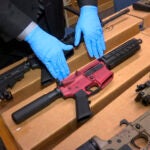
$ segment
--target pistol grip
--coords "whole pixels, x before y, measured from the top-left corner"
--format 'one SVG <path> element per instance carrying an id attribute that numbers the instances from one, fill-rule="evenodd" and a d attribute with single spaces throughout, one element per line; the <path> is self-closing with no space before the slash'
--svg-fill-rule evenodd
<path id="1" fill-rule="evenodd" d="M 87 95 L 83 90 L 78 91 L 75 95 L 76 109 L 76 117 L 78 122 L 84 121 L 89 118 L 91 117 L 92 113 L 89 106 L 89 103 Z"/>

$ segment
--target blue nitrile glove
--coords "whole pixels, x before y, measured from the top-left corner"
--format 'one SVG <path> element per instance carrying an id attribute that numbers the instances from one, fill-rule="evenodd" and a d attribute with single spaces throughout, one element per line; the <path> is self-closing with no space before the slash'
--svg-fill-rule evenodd
<path id="1" fill-rule="evenodd" d="M 62 80 L 69 75 L 70 71 L 64 55 L 63 50 L 70 50 L 74 47 L 71 45 L 67 45 L 63 43 L 53 36 L 47 33 L 38 26 L 37 26 L 26 36 L 24 40 L 29 43 L 32 49 L 36 55 L 45 65 L 54 78 L 55 78 L 61 81 Z"/>
<path id="2" fill-rule="evenodd" d="M 105 45 L 103 33 L 102 27 L 100 21 L 98 14 L 98 8 L 95 6 L 82 6 L 80 10 L 80 16 L 77 23 L 75 31 L 75 41 L 74 45 L 77 46 L 79 44 L 81 37 L 81 33 L 83 33 L 85 44 L 89 54 L 92 57 L 98 58 L 102 56 L 105 49 Z"/>

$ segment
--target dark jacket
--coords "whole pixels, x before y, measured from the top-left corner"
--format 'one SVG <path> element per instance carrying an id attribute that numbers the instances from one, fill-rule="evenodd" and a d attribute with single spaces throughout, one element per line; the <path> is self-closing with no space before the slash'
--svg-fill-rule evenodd
<path id="1" fill-rule="evenodd" d="M 36 23 L 36 15 L 39 8 L 38 7 L 38 0 L 0 0 L 0 37 L 7 41 L 11 39 L 15 38 L 28 26 L 31 21 L 35 21 Z M 97 0 L 78 0 L 78 3 L 81 8 L 84 5 L 97 5 Z M 51 2 L 53 0 L 46 0 Z"/>
<path id="2" fill-rule="evenodd" d="M 64 28 L 65 24 L 64 21 L 65 19 L 63 15 L 63 7 L 61 10 L 62 1 L 64 0 L 0 0 L 0 61 L 0 69 L 9 65 L 27 56 L 32 53 L 32 51 L 30 47 L 26 42 L 22 41 L 18 42 L 16 39 L 17 36 L 33 21 L 37 22 L 42 28 L 50 33 L 60 39 L 64 36 Z M 37 14 L 39 14 L 39 1 L 44 2 L 44 12 L 51 16 L 49 17 L 48 15 L 48 23 L 46 22 L 47 17 L 45 14 L 41 17 L 37 19 Z M 81 8 L 84 5 L 97 5 L 97 0 L 78 0 L 78 3 Z"/>

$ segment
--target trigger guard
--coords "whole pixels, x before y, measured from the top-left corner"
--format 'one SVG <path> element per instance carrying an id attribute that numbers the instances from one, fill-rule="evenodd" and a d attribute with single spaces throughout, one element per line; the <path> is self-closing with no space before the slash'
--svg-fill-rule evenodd
<path id="1" fill-rule="evenodd" d="M 148 139 L 147 135 L 140 133 L 142 134 L 140 134 L 136 136 L 131 140 L 131 144 L 135 147 L 139 149 L 141 148 L 134 142 L 138 139 L 141 138 L 142 138 L 146 140 L 148 143 Z"/>
<path id="2" fill-rule="evenodd" d="M 90 89 L 93 87 L 86 87 L 86 91 L 89 91 L 91 96 L 92 95 L 93 95 L 99 92 L 101 89 L 98 85 L 93 86 L 97 89 L 93 90 Z"/>

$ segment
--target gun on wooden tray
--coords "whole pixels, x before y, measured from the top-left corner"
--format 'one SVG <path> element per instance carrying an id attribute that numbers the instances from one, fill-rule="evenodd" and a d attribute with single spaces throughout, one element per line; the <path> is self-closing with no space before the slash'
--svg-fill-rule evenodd
<path id="1" fill-rule="evenodd" d="M 143 41 L 140 39 L 135 39 L 133 38 L 105 55 L 101 58 L 93 61 L 89 63 L 85 66 L 79 70 L 69 76 L 62 81 L 58 86 L 58 87 L 46 94 L 42 96 L 25 106 L 21 108 L 12 114 L 12 118 L 16 124 L 21 123 L 50 104 L 54 101 L 61 97 L 65 98 L 63 99 L 70 98 L 74 98 L 76 103 L 76 114 L 77 120 L 78 122 L 83 121 L 91 117 L 92 113 L 90 109 L 89 104 L 88 97 L 92 95 L 97 93 L 110 83 L 113 78 L 113 72 L 110 70 L 133 55 L 140 49 L 140 45 Z"/>
<path id="2" fill-rule="evenodd" d="M 149 111 L 145 113 L 133 122 L 129 122 L 125 119 L 124 119 L 120 122 L 120 126 L 121 125 L 125 124 L 127 126 L 122 131 L 110 139 L 106 141 L 103 140 L 96 136 L 94 136 L 86 142 L 77 148 L 76 150 L 150 150 L 150 111 Z M 141 139 L 143 139 L 144 145 L 143 143 L 143 147 L 140 143 L 136 142 Z"/>

